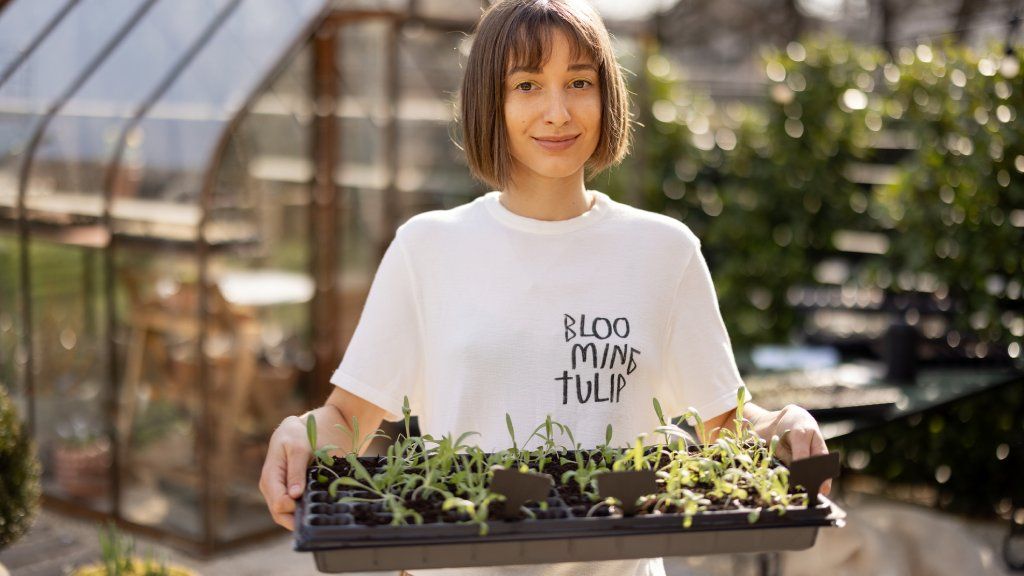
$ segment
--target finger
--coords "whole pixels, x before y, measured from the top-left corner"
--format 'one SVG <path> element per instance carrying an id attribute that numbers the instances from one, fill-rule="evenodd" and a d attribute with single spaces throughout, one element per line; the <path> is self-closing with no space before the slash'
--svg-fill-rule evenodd
<path id="1" fill-rule="evenodd" d="M 270 511 L 273 518 L 276 523 L 289 530 L 294 530 L 294 515 L 296 508 L 296 501 L 282 491 L 280 495 L 274 500 Z"/>
<path id="2" fill-rule="evenodd" d="M 272 510 L 277 499 L 286 494 L 284 454 L 280 444 L 272 441 L 261 472 L 259 487 L 266 501 L 268 508 Z"/>
<path id="3" fill-rule="evenodd" d="M 294 530 L 294 517 L 295 501 L 286 494 L 284 481 L 285 469 L 280 459 L 268 458 L 264 465 L 264 469 L 260 484 L 260 488 L 266 501 L 270 513 L 274 522 L 289 530 Z"/>
<path id="4" fill-rule="evenodd" d="M 289 529 L 293 524 L 291 517 L 295 509 L 295 500 L 287 493 L 286 480 L 287 464 L 285 460 L 284 451 L 279 444 L 272 447 L 264 464 L 263 481 L 261 481 L 261 487 L 270 512 L 275 522 Z"/>
<path id="5" fill-rule="evenodd" d="M 826 496 L 830 494 L 832 485 L 832 479 L 827 479 L 820 489 L 820 493 Z"/>
<path id="6" fill-rule="evenodd" d="M 810 454 L 812 456 L 823 455 L 829 453 L 828 448 L 820 430 L 816 428 L 812 432 Z"/>
<path id="7" fill-rule="evenodd" d="M 790 448 L 792 457 L 792 461 L 797 461 L 808 457 L 811 452 L 811 446 L 812 434 L 807 429 L 794 429 L 790 435 Z"/>
<path id="8" fill-rule="evenodd" d="M 275 522 L 290 531 L 294 530 L 294 514 L 273 514 L 273 518 Z"/>
<path id="9" fill-rule="evenodd" d="M 789 448 L 790 438 L 790 431 L 786 430 L 780 437 L 778 444 L 776 445 L 775 454 L 782 462 L 788 465 L 791 461 L 791 452 Z"/>
<path id="10" fill-rule="evenodd" d="M 298 498 L 302 495 L 305 483 L 306 469 L 308 462 L 308 450 L 296 447 L 293 447 L 286 450 L 287 454 L 287 494 L 292 498 Z"/>

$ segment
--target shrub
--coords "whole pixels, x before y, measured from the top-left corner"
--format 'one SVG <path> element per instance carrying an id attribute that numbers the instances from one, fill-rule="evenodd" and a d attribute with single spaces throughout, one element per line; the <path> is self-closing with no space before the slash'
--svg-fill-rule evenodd
<path id="1" fill-rule="evenodd" d="M 39 478 L 40 470 L 33 446 L 24 430 L 22 430 L 16 411 L 4 388 L 0 386 L 0 549 L 13 542 L 26 533 L 37 508 L 40 492 Z"/>

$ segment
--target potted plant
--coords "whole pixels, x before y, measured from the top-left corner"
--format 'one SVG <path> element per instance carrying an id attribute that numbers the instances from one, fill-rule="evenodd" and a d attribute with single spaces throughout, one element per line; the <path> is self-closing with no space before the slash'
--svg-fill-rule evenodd
<path id="1" fill-rule="evenodd" d="M 113 523 L 109 523 L 99 534 L 101 553 L 101 562 L 77 568 L 72 572 L 72 576 L 198 576 L 192 570 L 176 565 L 169 565 L 166 556 L 158 560 L 150 550 L 144 557 L 136 556 L 133 538 L 121 534 Z"/>
<path id="2" fill-rule="evenodd" d="M 7 395 L 4 387 L 0 387 L 0 550 L 9 545 L 27 532 L 38 505 L 40 490 L 40 468 L 33 445 L 21 427 L 15 407 Z M 0 565 L 0 574 L 4 571 Z"/>
<path id="3" fill-rule="evenodd" d="M 112 453 L 108 437 L 95 427 L 80 419 L 76 419 L 58 428 L 58 439 L 53 451 L 53 462 L 56 481 L 61 490 L 67 495 L 76 499 L 91 500 L 103 497 L 108 494 L 109 481 Z"/>

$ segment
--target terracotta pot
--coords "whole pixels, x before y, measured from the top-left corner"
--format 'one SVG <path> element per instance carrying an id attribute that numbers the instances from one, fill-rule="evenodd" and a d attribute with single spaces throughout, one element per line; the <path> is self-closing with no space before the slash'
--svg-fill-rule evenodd
<path id="1" fill-rule="evenodd" d="M 111 449 L 108 441 L 104 439 L 83 446 L 57 445 L 54 450 L 54 461 L 55 475 L 58 485 L 68 496 L 84 499 L 95 499 L 108 495 L 111 460 Z"/>

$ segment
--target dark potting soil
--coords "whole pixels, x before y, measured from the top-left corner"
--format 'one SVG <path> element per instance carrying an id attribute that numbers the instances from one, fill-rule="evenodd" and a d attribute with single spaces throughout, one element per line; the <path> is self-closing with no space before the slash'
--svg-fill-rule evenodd
<path id="1" fill-rule="evenodd" d="M 574 452 L 552 455 L 552 461 L 547 463 L 540 472 L 550 475 L 554 480 L 554 485 L 545 506 L 530 501 L 525 505 L 536 519 L 542 519 L 595 516 L 602 517 L 611 515 L 612 509 L 592 494 L 581 492 L 579 485 L 572 477 L 564 484 L 560 481 L 564 473 L 577 469 Z M 432 492 L 427 498 L 408 499 L 404 503 L 405 507 L 419 514 L 425 524 L 466 522 L 470 519 L 467 514 L 443 509 L 444 497 Z M 351 514 L 356 525 L 375 526 L 389 524 L 393 516 L 384 509 L 382 503 L 353 503 Z M 707 506 L 707 511 L 737 510 L 736 498 L 709 497 L 711 504 Z M 769 505 L 753 492 L 748 498 L 741 502 L 743 508 L 765 508 Z M 351 467 L 344 459 L 336 458 L 332 470 L 340 476 L 352 475 Z M 379 459 L 359 459 L 369 474 L 374 475 L 385 463 Z M 310 480 L 310 489 L 326 491 L 330 482 L 325 484 L 316 481 L 317 471 L 311 467 L 308 472 Z M 488 520 L 504 520 L 503 505 L 499 502 L 489 508 Z M 590 460 L 600 465 L 604 459 L 600 452 L 583 452 L 584 463 Z M 681 508 L 671 505 L 661 508 L 661 513 L 683 513 Z M 702 484 L 694 487 L 694 491 L 707 494 L 714 486 Z M 640 507 L 639 514 L 653 512 L 653 502 Z M 667 465 L 672 457 L 667 453 L 661 455 L 659 467 Z M 365 498 L 374 498 L 370 493 L 352 493 L 345 494 Z M 457 493 L 456 486 L 443 486 L 448 492 Z M 328 478 L 333 480 L 333 474 L 325 474 Z"/>
<path id="2" fill-rule="evenodd" d="M 390 523 L 391 519 L 390 515 L 385 515 L 373 511 L 372 507 L 365 503 L 353 505 L 351 513 L 356 524 L 367 526 L 385 525 Z"/>

